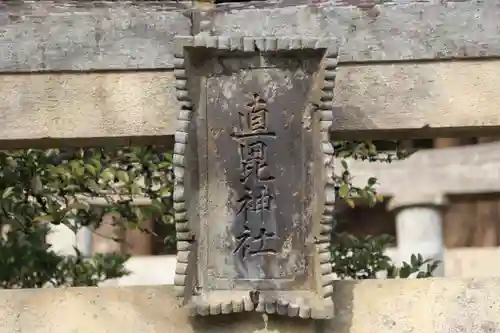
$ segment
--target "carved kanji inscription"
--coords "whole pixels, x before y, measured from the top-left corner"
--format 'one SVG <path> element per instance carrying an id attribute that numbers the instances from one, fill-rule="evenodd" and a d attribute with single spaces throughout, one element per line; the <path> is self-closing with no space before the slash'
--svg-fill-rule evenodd
<path id="1" fill-rule="evenodd" d="M 288 288 L 301 288 L 301 283 L 307 280 L 308 257 L 311 247 L 306 244 L 308 226 L 310 197 L 304 195 L 304 184 L 307 180 L 308 160 L 306 146 L 308 142 L 307 132 L 303 132 L 304 102 L 307 97 L 307 87 L 311 79 L 308 74 L 273 68 L 236 71 L 232 75 L 209 78 L 206 83 L 207 107 L 206 117 L 208 140 L 207 148 L 208 172 L 206 196 L 211 206 L 207 208 L 207 262 L 206 279 L 215 288 L 247 288 L 256 284 L 262 289 Z"/>
<path id="2" fill-rule="evenodd" d="M 223 37 L 197 37 L 179 37 L 184 57 L 179 52 L 176 70 L 178 97 L 181 109 L 179 116 L 180 128 L 175 137 L 176 185 L 174 196 L 178 254 L 175 281 L 179 294 L 199 316 L 214 315 L 245 311 L 254 311 L 307 318 L 331 318 L 334 306 L 329 298 L 333 294 L 331 258 L 329 250 L 334 193 L 328 177 L 331 172 L 332 148 L 328 138 L 328 129 L 332 122 L 331 101 L 337 63 L 336 52 L 328 53 L 323 40 L 313 38 Z"/>
<path id="3" fill-rule="evenodd" d="M 244 260 L 250 256 L 261 255 L 277 255 L 279 243 L 275 219 L 273 215 L 275 208 L 274 178 L 269 172 L 269 167 L 267 163 L 266 152 L 269 144 L 276 138 L 276 134 L 268 129 L 266 101 L 257 93 L 253 93 L 250 97 L 250 101 L 242 111 L 238 112 L 239 122 L 239 129 L 230 135 L 239 143 L 238 151 L 240 158 L 240 181 L 244 189 L 243 197 L 236 199 L 239 206 L 236 215 L 233 230 L 237 243 L 232 253 L 239 256 Z"/>

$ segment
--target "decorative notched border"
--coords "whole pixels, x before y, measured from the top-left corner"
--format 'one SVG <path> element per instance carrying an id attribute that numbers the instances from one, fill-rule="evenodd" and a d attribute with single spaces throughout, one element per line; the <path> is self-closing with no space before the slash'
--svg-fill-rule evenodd
<path id="1" fill-rule="evenodd" d="M 331 237 L 333 229 L 334 208 L 335 202 L 334 164 L 334 149 L 329 136 L 329 129 L 333 123 L 333 104 L 335 83 L 338 66 L 338 51 L 333 52 L 327 50 L 323 64 L 323 82 L 320 95 L 320 102 L 317 109 L 320 113 L 320 120 L 321 150 L 323 154 L 325 174 L 324 210 L 321 218 L 319 231 L 320 235 L 316 240 L 316 248 L 320 263 L 321 278 L 324 298 L 330 298 L 333 294 L 333 284 L 335 277 L 332 270 L 330 246 L 331 248 Z"/>
<path id="2" fill-rule="evenodd" d="M 185 293 L 191 291 L 186 288 L 190 253 L 194 241 L 192 233 L 190 229 L 188 220 L 184 186 L 185 172 L 185 153 L 188 140 L 188 131 L 189 125 L 193 112 L 193 105 L 188 95 L 188 83 L 183 48 L 176 49 L 174 56 L 174 76 L 176 80 L 176 97 L 179 103 L 180 109 L 177 120 L 178 127 L 175 133 L 175 139 L 173 159 L 174 179 L 173 201 L 174 217 L 176 232 L 177 247 L 176 266 L 174 280 L 175 290 L 178 297 L 186 297 Z"/>
<path id="3" fill-rule="evenodd" d="M 326 50 L 322 63 L 324 75 L 319 104 L 313 106 L 319 111 L 321 143 L 325 173 L 325 198 L 324 209 L 320 224 L 319 234 L 316 239 L 317 272 L 321 274 L 321 286 L 314 291 L 324 298 L 324 310 L 316 311 L 303 304 L 295 304 L 278 301 L 278 304 L 271 304 L 265 300 L 253 301 L 248 297 L 239 301 L 218 301 L 208 304 L 194 304 L 193 311 L 200 315 L 212 315 L 246 311 L 255 311 L 307 318 L 325 319 L 333 316 L 333 305 L 332 301 L 334 276 L 332 270 L 330 249 L 335 197 L 333 178 L 333 159 L 334 151 L 329 139 L 329 129 L 333 121 L 333 109 L 334 87 L 338 63 L 338 52 L 336 48 L 332 50 L 328 40 L 316 38 L 298 37 L 241 37 L 209 36 L 200 34 L 196 36 L 185 36 L 176 37 L 176 47 L 174 65 L 174 75 L 176 79 L 176 96 L 180 106 L 180 112 L 178 116 L 178 128 L 175 134 L 175 143 L 173 160 L 175 179 L 174 193 L 173 195 L 177 241 L 177 261 L 174 282 L 177 294 L 185 300 L 193 297 L 194 288 L 188 280 L 188 270 L 194 274 L 194 263 L 190 258 L 194 249 L 194 239 L 188 223 L 184 186 L 185 174 L 185 151 L 189 139 L 188 132 L 189 125 L 194 113 L 194 108 L 188 92 L 188 79 L 186 71 L 185 58 L 186 48 L 205 48 L 226 51 L 255 52 L 278 52 L 298 50 Z"/>

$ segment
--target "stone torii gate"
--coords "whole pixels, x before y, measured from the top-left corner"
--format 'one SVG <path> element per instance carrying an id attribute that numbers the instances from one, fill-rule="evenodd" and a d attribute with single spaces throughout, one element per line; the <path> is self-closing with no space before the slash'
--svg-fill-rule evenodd
<path id="1" fill-rule="evenodd" d="M 174 143 L 176 186 L 174 195 L 178 249 L 175 289 L 192 315 L 216 315 L 247 311 L 326 320 L 334 317 L 333 291 L 329 247 L 334 198 L 330 175 L 334 164 L 331 138 L 358 139 L 462 136 L 483 136 L 500 133 L 498 73 L 500 5 L 497 1 L 431 2 L 310 2 L 297 0 L 216 5 L 200 8 L 189 2 L 30 2 L 6 3 L 0 16 L 3 32 L 0 38 L 0 112 L 1 118 L 0 149 L 36 147 Z M 240 324 L 239 328 L 254 332 L 256 326 Z M 192 326 L 180 328 L 190 332 L 199 330 Z M 302 323 L 295 328 L 306 332 Z"/>

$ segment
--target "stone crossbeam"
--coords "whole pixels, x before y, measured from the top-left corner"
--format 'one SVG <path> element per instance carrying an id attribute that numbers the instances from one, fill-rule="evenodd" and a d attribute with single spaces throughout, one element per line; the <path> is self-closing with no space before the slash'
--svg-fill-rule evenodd
<path id="1" fill-rule="evenodd" d="M 86 73 L 68 73 L 62 74 L 48 73 L 24 75 L 0 75 L 0 148 L 48 147 L 65 145 L 126 144 L 130 142 L 139 143 L 152 143 L 165 144 L 172 141 L 170 137 L 175 132 L 178 107 L 173 90 L 175 81 L 172 72 L 137 72 L 103 73 L 88 72 Z"/>
<path id="2" fill-rule="evenodd" d="M 120 333 L 125 332 L 206 333 L 318 333 L 364 333 L 423 332 L 428 333 L 461 332 L 465 333 L 496 332 L 500 326 L 499 278 L 438 279 L 440 278 L 414 280 L 384 280 L 338 281 L 335 286 L 334 302 L 338 310 L 335 319 L 321 322 L 301 319 L 287 319 L 276 315 L 265 317 L 258 313 L 235 316 L 218 316 L 214 318 L 189 318 L 186 310 L 178 308 L 172 286 L 148 287 L 144 286 L 113 288 L 51 288 L 1 291 L 2 302 L 0 306 L 0 333 L 22 332 L 43 333 L 98 332 Z"/>
<path id="3" fill-rule="evenodd" d="M 331 48 L 339 51 L 339 64 L 335 92 L 335 120 L 331 128 L 332 137 L 347 139 L 454 136 L 482 136 L 500 133 L 500 113 L 495 109 L 500 103 L 498 94 L 500 61 L 495 60 L 500 54 L 500 43 L 496 37 L 500 32 L 500 5 L 497 0 L 450 2 L 446 1 L 373 3 L 352 1 L 314 1 L 296 0 L 219 6 L 203 14 L 189 2 L 163 1 L 147 2 L 86 2 L 24 1 L 3 3 L 0 15 L 0 148 L 14 148 L 71 145 L 91 145 L 131 143 L 166 143 L 175 132 L 178 105 L 172 92 L 175 82 L 173 75 L 173 36 L 196 34 L 200 27 L 200 20 L 205 20 L 203 26 L 217 36 L 308 36 L 328 38 Z"/>
<path id="4" fill-rule="evenodd" d="M 430 150 L 424 150 L 417 152 L 405 160 L 387 163 L 347 160 L 349 169 L 353 177 L 353 185 L 358 186 L 365 186 L 370 176 L 378 179 L 377 191 L 384 196 L 395 196 L 400 195 L 407 197 L 409 192 L 416 197 L 427 194 L 436 196 L 466 194 L 487 194 L 500 192 L 500 146 L 498 142 L 477 145 Z M 338 161 L 337 170 L 341 170 L 340 162 Z"/>
<path id="5" fill-rule="evenodd" d="M 282 0 L 278 1 L 258 1 L 253 3 L 219 5 L 216 11 L 210 11 L 211 29 L 215 35 L 276 36 L 300 35 L 330 38 L 341 47 L 340 62 L 376 62 L 425 60 L 500 56 L 500 42 L 497 37 L 500 32 L 500 4 L 497 0 L 473 1 L 385 1 L 375 5 L 373 0 L 314 1 L 309 0 Z M 196 28 L 197 19 L 191 1 L 38 1 L 20 1 L 3 1 L 0 13 L 0 24 L 2 31 L 0 38 L 0 72 L 108 70 L 173 68 L 173 51 L 172 40 L 175 35 L 189 35 L 191 27 Z"/>

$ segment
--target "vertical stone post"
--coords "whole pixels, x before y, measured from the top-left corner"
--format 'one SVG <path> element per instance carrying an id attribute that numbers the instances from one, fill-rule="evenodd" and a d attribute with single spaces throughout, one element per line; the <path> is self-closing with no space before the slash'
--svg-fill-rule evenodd
<path id="1" fill-rule="evenodd" d="M 92 250 L 93 254 L 98 253 L 123 253 L 123 245 L 125 238 L 125 222 L 119 213 L 115 212 L 111 212 L 103 215 L 101 222 L 98 228 L 95 229 L 92 239 Z"/>
<path id="2" fill-rule="evenodd" d="M 444 276 L 444 254 L 445 250 L 443 238 L 443 209 L 446 202 L 443 195 L 424 195 L 396 196 L 390 201 L 389 208 L 395 211 L 396 219 L 396 225 L 398 258 L 399 262 L 409 262 L 412 254 L 420 254 L 426 259 L 434 259 L 442 262 L 434 272 L 434 276 Z"/>
<path id="3" fill-rule="evenodd" d="M 126 226 L 127 221 L 120 216 L 118 212 L 114 212 L 104 214 L 100 225 L 94 232 L 92 238 L 92 253 L 128 253 L 134 255 L 151 255 L 152 243 L 152 235 L 139 230 L 127 230 Z M 147 230 L 153 230 L 154 218 L 149 214 L 145 214 L 144 219 L 139 222 L 141 227 Z M 139 206 L 144 209 L 152 204 L 148 198 L 139 197 L 134 199 L 132 205 Z M 111 205 L 102 198 L 96 198 L 91 201 L 91 205 L 96 206 L 107 206 Z"/>
<path id="4" fill-rule="evenodd" d="M 152 255 L 153 249 L 153 235 L 149 232 L 154 230 L 154 224 L 155 220 L 151 213 L 148 213 L 147 206 L 143 207 L 142 208 L 144 216 L 139 224 L 141 228 L 134 229 L 130 229 L 126 230 L 125 235 L 125 247 L 124 251 L 129 254 L 137 256 L 148 256 Z"/>
<path id="5" fill-rule="evenodd" d="M 78 231 L 76 235 L 76 246 L 83 256 L 88 257 L 92 256 L 92 240 L 93 232 L 91 228 L 87 226 L 83 227 L 81 227 Z"/>

